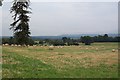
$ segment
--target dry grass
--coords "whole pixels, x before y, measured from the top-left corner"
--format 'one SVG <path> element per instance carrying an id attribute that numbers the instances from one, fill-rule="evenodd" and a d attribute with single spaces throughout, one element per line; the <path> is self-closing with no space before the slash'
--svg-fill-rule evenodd
<path id="1" fill-rule="evenodd" d="M 117 77 L 118 65 L 118 47 L 117 43 L 96 43 L 90 46 L 86 46 L 82 44 L 79 46 L 65 46 L 61 48 L 55 47 L 53 47 L 53 50 L 49 50 L 49 46 L 36 46 L 22 47 L 4 46 L 3 49 L 3 54 L 1 55 L 3 59 L 3 77 L 6 78 L 12 78 L 17 77 L 15 78 L 21 77 L 34 78 L 36 75 L 36 78 L 47 78 L 51 77 L 51 78 L 55 77 L 76 78 L 80 78 L 89 77 L 87 78 L 96 77 L 94 78 L 103 77 Z M 114 52 L 111 50 L 115 49 L 115 51 Z"/>
<path id="2" fill-rule="evenodd" d="M 109 65 L 117 64 L 118 62 L 118 51 L 114 52 L 112 52 L 112 44 L 111 46 L 107 46 L 106 49 L 103 45 L 99 46 L 96 46 L 97 45 L 93 46 L 74 46 L 68 47 L 70 46 L 65 46 L 64 48 L 60 48 L 54 47 L 54 49 L 52 51 L 48 50 L 49 48 L 48 46 L 38 47 L 40 46 L 26 48 L 14 47 L 3 47 L 9 50 L 10 52 L 14 52 L 18 54 L 23 55 L 25 57 L 27 57 L 37 59 L 42 61 L 43 63 L 52 65 L 56 68 L 63 69 L 61 68 L 70 67 L 75 67 L 79 66 L 84 67 L 98 66 L 103 63 Z M 8 62 L 13 60 L 11 59 L 7 60 Z M 14 62 L 10 64 L 16 63 L 20 63 L 18 62 Z M 113 48 L 117 48 L 115 45 Z M 15 49 L 10 49 L 13 48 Z M 7 61 L 2 61 L 5 62 Z"/>

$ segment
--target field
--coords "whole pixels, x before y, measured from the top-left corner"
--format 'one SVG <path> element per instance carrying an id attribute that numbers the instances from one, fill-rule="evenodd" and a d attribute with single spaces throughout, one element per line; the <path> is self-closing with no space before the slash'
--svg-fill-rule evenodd
<path id="1" fill-rule="evenodd" d="M 5 78 L 117 78 L 118 76 L 118 43 L 94 43 L 90 46 L 86 46 L 82 44 L 79 45 L 81 46 L 70 46 L 58 47 L 54 47 L 53 50 L 49 50 L 49 47 L 47 46 L 37 46 L 21 47 L 3 46 L 2 53 L 3 62 L 2 69 L 2 77 Z M 114 49 L 115 49 L 115 51 L 111 51 Z"/>

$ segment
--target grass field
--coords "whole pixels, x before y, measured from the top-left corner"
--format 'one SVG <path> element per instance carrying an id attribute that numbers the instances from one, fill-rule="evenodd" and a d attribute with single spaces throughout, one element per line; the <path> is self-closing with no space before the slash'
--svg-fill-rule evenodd
<path id="1" fill-rule="evenodd" d="M 95 43 L 90 46 L 86 46 L 82 44 L 79 46 L 65 46 L 62 48 L 54 47 L 54 49 L 53 50 L 49 50 L 47 46 L 46 47 L 42 47 L 38 46 L 34 47 L 31 46 L 27 48 L 28 47 L 19 47 L 3 46 L 2 53 L 3 62 L 2 69 L 3 70 L 2 73 L 3 78 L 117 78 L 118 76 L 118 44 L 116 43 Z M 112 52 L 112 49 L 115 49 L 115 52 Z"/>

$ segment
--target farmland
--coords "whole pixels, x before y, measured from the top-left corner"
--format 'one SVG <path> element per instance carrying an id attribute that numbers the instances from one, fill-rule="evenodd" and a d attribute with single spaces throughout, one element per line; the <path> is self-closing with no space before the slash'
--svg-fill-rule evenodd
<path id="1" fill-rule="evenodd" d="M 2 70 L 2 77 L 5 78 L 117 78 L 118 76 L 118 43 L 94 43 L 90 46 L 85 46 L 84 44 L 80 44 L 80 46 L 65 46 L 61 47 L 55 46 L 51 51 L 48 46 L 35 46 L 23 47 L 7 46 L 3 46 L 2 49 L 2 63 L 3 61 Z M 114 49 L 116 51 L 111 51 Z"/>

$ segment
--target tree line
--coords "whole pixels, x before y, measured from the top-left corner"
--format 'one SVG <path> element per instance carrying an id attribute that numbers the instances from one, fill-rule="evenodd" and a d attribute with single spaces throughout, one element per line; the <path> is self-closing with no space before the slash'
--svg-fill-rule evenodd
<path id="1" fill-rule="evenodd" d="M 81 36 L 80 38 L 76 39 L 71 38 L 67 37 L 63 37 L 62 39 L 41 39 L 35 40 L 31 38 L 25 43 L 28 45 L 38 45 L 45 46 L 49 45 L 58 46 L 66 46 L 64 45 L 69 46 L 74 45 L 78 46 L 80 43 L 84 43 L 86 45 L 91 45 L 91 43 L 98 42 L 119 42 L 120 41 L 120 37 L 116 36 L 117 37 L 109 37 L 106 33 L 105 35 L 101 36 L 103 35 L 93 36 L 95 37 L 87 36 Z M 12 37 L 8 38 L 2 38 L 2 44 L 9 44 L 10 45 L 15 44 L 20 45 L 18 41 L 17 42 L 16 38 Z"/>

